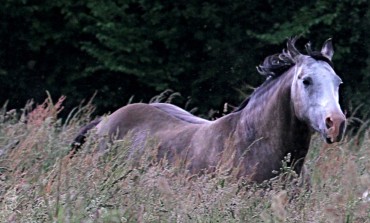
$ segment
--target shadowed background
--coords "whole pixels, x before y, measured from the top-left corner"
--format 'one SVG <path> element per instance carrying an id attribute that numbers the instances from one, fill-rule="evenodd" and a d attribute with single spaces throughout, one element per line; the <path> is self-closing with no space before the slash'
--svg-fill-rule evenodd
<path id="1" fill-rule="evenodd" d="M 370 21 L 368 3 L 360 0 L 350 1 L 261 1 L 171 1 L 145 0 L 103 1 L 89 0 L 81 2 L 70 0 L 3 0 L 0 9 L 0 105 L 9 100 L 8 108 L 23 108 L 27 100 L 33 98 L 40 103 L 46 98 L 45 90 L 49 91 L 53 97 L 67 96 L 65 104 L 67 112 L 83 100 L 90 97 L 97 91 L 94 103 L 97 107 L 97 113 L 111 111 L 126 104 L 133 95 L 133 102 L 143 101 L 148 102 L 150 98 L 169 88 L 181 94 L 173 102 L 184 108 L 186 103 L 190 108 L 198 107 L 197 115 L 207 116 L 207 112 L 211 109 L 221 112 L 225 102 L 237 106 L 250 91 L 246 86 L 258 86 L 262 81 L 255 68 L 266 56 L 281 51 L 287 37 L 298 35 L 303 35 L 297 45 L 303 46 L 307 40 L 311 40 L 314 48 L 319 48 L 321 43 L 329 37 L 333 38 L 335 53 L 333 60 L 336 72 L 343 78 L 344 84 L 341 88 L 343 107 L 350 112 L 356 107 L 362 104 L 361 113 L 370 110 L 370 62 L 369 57 L 370 45 L 368 31 Z"/>

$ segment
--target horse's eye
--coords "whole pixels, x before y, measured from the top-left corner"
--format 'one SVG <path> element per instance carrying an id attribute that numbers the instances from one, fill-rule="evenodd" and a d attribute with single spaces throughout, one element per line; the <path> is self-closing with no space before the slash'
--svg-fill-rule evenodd
<path id="1" fill-rule="evenodd" d="M 303 79 L 303 84 L 306 86 L 308 86 L 312 84 L 312 79 L 308 77 L 307 77 Z"/>

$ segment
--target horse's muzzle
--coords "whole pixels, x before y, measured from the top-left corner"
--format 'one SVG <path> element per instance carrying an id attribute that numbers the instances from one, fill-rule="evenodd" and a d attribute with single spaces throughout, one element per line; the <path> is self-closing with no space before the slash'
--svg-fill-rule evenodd
<path id="1" fill-rule="evenodd" d="M 326 117 L 325 121 L 326 127 L 325 138 L 327 143 L 330 144 L 332 143 L 341 141 L 343 137 L 346 125 L 346 119 L 344 115 L 345 114 L 337 114 L 335 115 L 331 115 Z"/>

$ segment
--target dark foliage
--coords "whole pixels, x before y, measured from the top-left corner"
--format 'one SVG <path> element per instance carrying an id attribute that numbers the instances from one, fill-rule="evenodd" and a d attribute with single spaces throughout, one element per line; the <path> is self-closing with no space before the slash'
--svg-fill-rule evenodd
<path id="1" fill-rule="evenodd" d="M 183 97 L 174 102 L 184 106 L 191 98 L 190 107 L 198 107 L 201 114 L 205 114 L 210 109 L 221 110 L 225 102 L 235 106 L 245 98 L 243 85 L 258 86 L 263 80 L 255 68 L 266 56 L 280 51 L 288 36 L 303 35 L 297 44 L 303 46 L 308 39 L 318 48 L 329 37 L 333 38 L 336 52 L 333 59 L 336 71 L 344 79 L 343 96 L 344 106 L 364 104 L 363 111 L 370 110 L 370 63 L 369 56 L 370 42 L 368 30 L 370 21 L 367 1 L 357 0 L 333 1 L 218 1 L 214 2 L 194 1 L 125 0 L 105 1 L 88 0 L 84 1 L 60 0 L 37 1 L 33 0 L 3 0 L 0 9 L 0 104 L 9 99 L 10 107 L 23 107 L 27 99 L 34 98 L 40 102 L 45 96 L 45 89 L 55 96 L 63 94 L 67 96 L 67 107 L 75 106 L 83 99 L 91 97 L 95 91 L 99 91 L 95 101 L 99 113 L 106 112 L 126 104 L 130 97 L 135 95 L 134 101 L 147 101 L 155 95 L 167 89 L 180 92 Z"/>

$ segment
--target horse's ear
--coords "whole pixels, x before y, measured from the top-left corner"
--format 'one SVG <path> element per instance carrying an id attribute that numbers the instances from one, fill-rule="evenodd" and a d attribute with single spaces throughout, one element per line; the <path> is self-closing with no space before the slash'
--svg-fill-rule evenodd
<path id="1" fill-rule="evenodd" d="M 332 39 L 330 37 L 329 39 L 325 41 L 321 50 L 322 55 L 329 59 L 330 60 L 332 59 L 334 52 L 332 43 Z"/>

